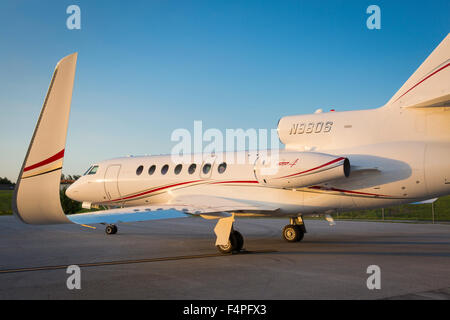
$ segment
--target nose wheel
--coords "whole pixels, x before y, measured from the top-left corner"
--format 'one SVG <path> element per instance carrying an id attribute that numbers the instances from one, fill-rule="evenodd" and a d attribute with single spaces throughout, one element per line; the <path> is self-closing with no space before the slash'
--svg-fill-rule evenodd
<path id="1" fill-rule="evenodd" d="M 116 234 L 118 230 L 117 226 L 113 224 L 109 225 L 105 228 L 105 233 L 108 235 Z"/>
<path id="2" fill-rule="evenodd" d="M 219 251 L 219 252 L 224 253 L 238 252 L 242 250 L 244 242 L 244 239 L 240 232 L 236 231 L 237 230 L 232 230 L 230 233 L 229 240 L 227 244 L 225 245 L 218 245 L 217 247 Z"/>

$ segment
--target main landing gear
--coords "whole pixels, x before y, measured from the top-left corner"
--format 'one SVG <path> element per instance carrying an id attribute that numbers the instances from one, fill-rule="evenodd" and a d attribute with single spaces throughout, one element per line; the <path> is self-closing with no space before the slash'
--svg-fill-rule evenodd
<path id="1" fill-rule="evenodd" d="M 216 246 L 221 253 L 225 253 L 238 252 L 242 250 L 244 242 L 244 239 L 242 235 L 237 231 L 232 229 L 230 233 L 229 240 L 227 244 L 225 245 L 220 245 Z"/>
<path id="2" fill-rule="evenodd" d="M 109 235 L 116 234 L 118 230 L 117 226 L 113 224 L 109 224 L 111 225 L 107 225 L 105 229 L 106 234 Z"/>
<path id="3" fill-rule="evenodd" d="M 306 230 L 302 217 L 292 217 L 294 218 L 290 218 L 290 224 L 285 226 L 283 229 L 282 235 L 284 239 L 288 242 L 298 242 L 302 240 L 306 231 Z"/>

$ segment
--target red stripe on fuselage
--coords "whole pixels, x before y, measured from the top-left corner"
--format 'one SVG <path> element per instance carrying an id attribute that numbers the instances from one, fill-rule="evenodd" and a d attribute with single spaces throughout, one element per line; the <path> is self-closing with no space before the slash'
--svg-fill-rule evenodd
<path id="1" fill-rule="evenodd" d="M 189 183 L 193 183 L 203 181 L 201 180 L 194 180 L 196 181 L 191 181 L 179 183 L 162 187 L 143 192 L 133 195 L 126 197 L 115 199 L 109 201 L 114 201 L 127 200 L 144 195 L 152 193 L 158 191 L 166 189 L 172 187 L 174 187 L 187 184 Z"/>
<path id="2" fill-rule="evenodd" d="M 219 184 L 234 183 L 258 183 L 258 181 L 221 181 L 217 182 L 210 183 L 213 184 Z"/>
<path id="3" fill-rule="evenodd" d="M 194 180 L 196 181 L 191 181 L 179 183 L 161 187 L 133 195 L 121 198 L 115 199 L 110 201 L 114 202 L 116 201 L 127 200 L 144 195 L 169 188 L 184 185 L 190 183 L 200 182 L 205 180 Z M 258 183 L 258 181 L 222 181 L 220 182 L 214 182 L 210 184 L 230 183 Z"/>
<path id="4" fill-rule="evenodd" d="M 62 150 L 56 154 L 40 162 L 29 166 L 25 168 L 24 169 L 23 171 L 25 172 L 45 165 L 51 163 L 64 157 L 64 155 L 65 149 Z"/>

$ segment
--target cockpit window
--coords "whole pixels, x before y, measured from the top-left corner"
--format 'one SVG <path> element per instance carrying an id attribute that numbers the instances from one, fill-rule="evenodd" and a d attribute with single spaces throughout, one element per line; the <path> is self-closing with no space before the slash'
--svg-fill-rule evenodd
<path id="1" fill-rule="evenodd" d="M 90 166 L 83 175 L 87 175 L 88 173 L 92 168 L 92 166 Z"/>
<path id="2" fill-rule="evenodd" d="M 96 174 L 97 170 L 98 170 L 98 166 L 93 166 L 88 172 L 87 174 L 89 175 L 93 175 Z"/>

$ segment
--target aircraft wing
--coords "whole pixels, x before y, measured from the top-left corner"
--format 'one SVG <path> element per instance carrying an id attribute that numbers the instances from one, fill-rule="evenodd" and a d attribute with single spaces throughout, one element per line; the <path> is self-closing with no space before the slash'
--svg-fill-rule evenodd
<path id="1" fill-rule="evenodd" d="M 178 196 L 170 202 L 173 204 L 185 206 L 191 208 L 197 208 L 197 211 L 192 212 L 193 214 L 204 215 L 212 215 L 218 212 L 235 212 L 258 213 L 272 212 L 278 210 L 278 207 L 265 203 L 255 201 L 222 197 L 219 197 L 207 195 L 186 195 L 182 196 Z"/>
<path id="2" fill-rule="evenodd" d="M 276 211 L 278 208 L 266 205 L 239 200 L 210 196 L 198 196 L 192 195 L 190 196 L 185 196 L 174 199 L 171 204 L 151 205 L 121 208 L 70 215 L 66 217 L 72 222 L 78 224 L 87 224 L 102 223 L 111 224 L 123 222 L 134 222 L 185 217 L 190 216 L 200 216 L 206 219 L 219 219 L 232 216 L 231 212 L 265 212 Z"/>
<path id="3" fill-rule="evenodd" d="M 411 203 L 409 203 L 414 205 L 417 204 L 428 204 L 433 203 L 439 199 L 437 198 L 431 198 L 433 199 L 429 199 L 422 201 Z"/>
<path id="4" fill-rule="evenodd" d="M 165 208 L 157 206 L 140 206 L 138 207 L 133 207 L 121 208 L 99 211 L 68 215 L 67 218 L 72 222 L 78 224 L 91 224 L 100 223 L 111 224 L 123 222 L 132 222 L 165 219 L 186 217 L 187 216 L 182 209 L 173 207 L 169 208 Z"/>
<path id="5" fill-rule="evenodd" d="M 234 212 L 272 212 L 278 210 L 278 208 L 259 203 L 253 203 L 248 201 L 209 196 L 202 196 L 190 195 L 174 199 L 171 204 L 153 205 L 113 209 L 79 214 L 67 215 L 66 217 L 70 222 L 82 225 L 94 224 L 97 223 L 112 224 L 124 222 L 134 222 L 154 220 L 186 217 L 190 215 L 199 216 L 205 219 L 217 219 L 218 221 L 214 230 L 217 237 L 216 241 L 216 245 L 227 245 L 234 218 Z"/>

